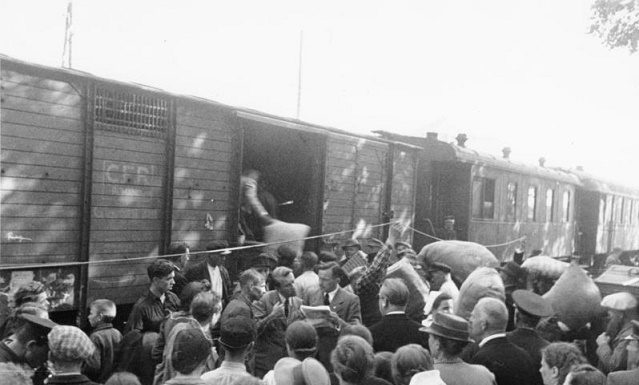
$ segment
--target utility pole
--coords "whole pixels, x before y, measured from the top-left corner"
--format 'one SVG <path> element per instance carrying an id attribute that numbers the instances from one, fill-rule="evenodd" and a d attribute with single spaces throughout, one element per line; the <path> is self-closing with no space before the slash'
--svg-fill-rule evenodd
<path id="1" fill-rule="evenodd" d="M 73 36 L 72 25 L 72 0 L 69 0 L 67 7 L 67 10 L 65 24 L 65 37 L 62 58 L 62 67 L 71 68 L 72 66 L 72 40 Z"/>
<path id="2" fill-rule="evenodd" d="M 303 46 L 303 30 L 301 30 L 300 33 L 299 57 L 298 74 L 298 82 L 297 105 L 297 109 L 296 118 L 299 119 L 300 117 L 301 99 L 302 77 L 302 66 L 303 58 L 302 60 Z"/>

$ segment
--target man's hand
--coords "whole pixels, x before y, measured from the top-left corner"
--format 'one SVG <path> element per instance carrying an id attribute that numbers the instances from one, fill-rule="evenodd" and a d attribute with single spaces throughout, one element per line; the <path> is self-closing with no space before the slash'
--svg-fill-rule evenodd
<path id="1" fill-rule="evenodd" d="M 609 343 L 610 339 L 610 337 L 604 332 L 597 337 L 596 342 L 598 346 L 601 346 Z"/>

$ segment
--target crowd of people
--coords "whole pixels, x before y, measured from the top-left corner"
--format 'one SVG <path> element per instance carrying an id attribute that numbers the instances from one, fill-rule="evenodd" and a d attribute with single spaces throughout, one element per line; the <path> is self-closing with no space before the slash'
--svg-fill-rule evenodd
<path id="1" fill-rule="evenodd" d="M 505 298 L 479 297 L 467 319 L 453 313 L 460 300 L 460 289 L 451 277 L 451 267 L 443 263 L 427 263 L 418 257 L 410 244 L 401 241 L 399 228 L 392 226 L 386 242 L 372 241 L 372 253 L 365 253 L 357 240 L 347 240 L 337 250 L 299 253 L 285 245 L 275 252 L 263 251 L 234 281 L 225 266 L 228 245 L 219 241 L 209 244 L 203 258 L 193 258 L 187 244 L 171 244 L 171 258 L 156 259 L 148 266 L 149 290 L 133 307 L 123 331 L 112 326 L 117 310 L 110 298 L 92 301 L 88 318 L 91 330 L 88 335 L 76 326 L 58 325 L 49 319 L 47 298 L 41 285 L 35 283 L 21 287 L 15 295 L 13 315 L 0 327 L 0 384 L 104 384 L 181 385 L 192 384 L 225 385 L 356 384 L 389 385 L 524 385 L 639 384 L 639 326 L 636 297 L 629 293 L 615 293 L 613 300 L 605 300 L 609 318 L 594 319 L 581 331 L 567 330 L 543 295 L 549 284 L 526 285 L 521 254 L 498 269 L 505 291 Z M 386 276 L 388 267 L 404 259 L 432 294 L 416 305 L 410 284 L 403 278 Z"/>

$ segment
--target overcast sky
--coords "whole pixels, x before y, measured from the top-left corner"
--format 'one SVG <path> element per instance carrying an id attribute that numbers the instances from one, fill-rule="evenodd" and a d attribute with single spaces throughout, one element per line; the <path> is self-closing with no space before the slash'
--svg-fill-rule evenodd
<path id="1" fill-rule="evenodd" d="M 99 76 L 144 84 L 288 117 L 296 116 L 300 33 L 303 29 L 301 120 L 362 133 L 380 129 L 421 137 L 430 130 L 451 141 L 459 131 L 469 135 L 468 146 L 500 156 L 503 146 L 512 147 L 511 159 L 535 163 L 540 156 L 547 157 L 547 165 L 569 167 L 581 165 L 589 172 L 628 184 L 639 185 L 636 174 L 639 100 L 639 54 L 632 56 L 624 50 L 609 50 L 587 32 L 592 0 L 532 1 L 517 0 L 397 1 L 191 1 L 77 0 L 73 2 L 73 67 Z M 61 65 L 67 0 L 0 0 L 0 53 L 31 62 L 54 66 Z"/>

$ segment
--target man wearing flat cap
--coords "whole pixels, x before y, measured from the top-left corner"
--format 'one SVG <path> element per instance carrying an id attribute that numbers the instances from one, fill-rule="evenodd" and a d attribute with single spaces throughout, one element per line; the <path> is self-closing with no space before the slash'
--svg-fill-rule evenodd
<path id="1" fill-rule="evenodd" d="M 54 327 L 48 335 L 49 359 L 53 367 L 54 374 L 47 381 L 48 385 L 66 384 L 83 385 L 97 385 L 97 383 L 91 381 L 81 373 L 82 366 L 86 359 L 92 356 L 95 350 L 95 345 L 83 331 L 74 326 L 65 326 L 59 325 Z"/>
<path id="2" fill-rule="evenodd" d="M 459 290 L 453 281 L 451 275 L 451 268 L 446 264 L 439 262 L 432 262 L 427 265 L 426 277 L 430 284 L 430 290 L 448 294 L 452 299 L 453 305 L 457 302 L 459 295 Z"/>
<path id="3" fill-rule="evenodd" d="M 348 274 L 354 269 L 361 266 L 368 266 L 368 256 L 361 249 L 361 245 L 357 240 L 353 239 L 347 239 L 342 246 L 344 253 L 339 262 L 340 267 Z"/>
<path id="4" fill-rule="evenodd" d="M 535 368 L 538 374 L 541 364 L 541 351 L 550 343 L 538 334 L 536 330 L 537 325 L 541 319 L 553 315 L 553 311 L 552 307 L 548 301 L 537 294 L 530 291 L 522 290 L 516 290 L 511 294 L 515 305 L 515 312 L 514 316 L 516 329 L 506 334 L 509 341 L 527 352 L 533 360 Z M 538 383 L 542 384 L 542 378 L 538 377 Z"/>
<path id="5" fill-rule="evenodd" d="M 596 338 L 596 342 L 598 346 L 596 351 L 599 362 L 600 369 L 605 373 L 627 369 L 627 346 L 630 341 L 625 338 L 633 334 L 633 320 L 637 320 L 637 300 L 635 296 L 626 292 L 619 292 L 604 297 L 601 303 L 602 307 L 606 308 L 610 317 L 610 321 L 606 331 Z M 620 327 L 614 327 L 614 325 L 620 325 Z"/>
<path id="6" fill-rule="evenodd" d="M 434 369 L 439 370 L 441 378 L 446 384 L 467 385 L 496 385 L 495 376 L 485 367 L 481 365 L 474 365 L 466 363 L 460 358 L 460 354 L 466 345 L 472 342 L 469 336 L 469 326 L 467 321 L 463 318 L 455 315 L 444 313 L 437 313 L 434 318 L 432 324 L 428 327 L 421 328 L 420 331 L 428 333 L 428 345 L 434 361 Z"/>

